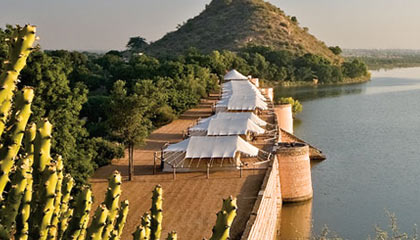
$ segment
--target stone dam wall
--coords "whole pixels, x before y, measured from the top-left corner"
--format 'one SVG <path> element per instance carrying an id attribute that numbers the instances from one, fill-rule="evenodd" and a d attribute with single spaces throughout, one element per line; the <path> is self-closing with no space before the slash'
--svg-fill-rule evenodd
<path id="1" fill-rule="evenodd" d="M 277 227 L 277 222 L 279 217 L 282 201 L 280 181 L 279 170 L 279 164 L 277 158 L 275 158 L 272 164 L 268 169 L 260 191 L 243 234 L 241 240 L 272 239 L 276 239 Z"/>

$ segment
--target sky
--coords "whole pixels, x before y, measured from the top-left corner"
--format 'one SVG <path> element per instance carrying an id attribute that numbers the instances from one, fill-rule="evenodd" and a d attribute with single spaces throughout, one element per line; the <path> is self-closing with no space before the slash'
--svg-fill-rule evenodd
<path id="1" fill-rule="evenodd" d="M 7 24 L 22 24 L 29 23 L 37 25 L 41 46 L 45 49 L 90 50 L 108 50 L 112 49 L 123 50 L 130 36 L 141 36 L 150 41 L 156 41 L 166 33 L 175 30 L 177 25 L 199 14 L 211 0 L 61 0 L 0 0 L 0 27 L 2 28 Z M 310 32 L 328 45 L 338 45 L 343 48 L 406 49 L 420 49 L 420 0 L 268 0 L 273 4 L 279 7 L 289 15 L 297 16 L 301 26 L 308 27 Z"/>

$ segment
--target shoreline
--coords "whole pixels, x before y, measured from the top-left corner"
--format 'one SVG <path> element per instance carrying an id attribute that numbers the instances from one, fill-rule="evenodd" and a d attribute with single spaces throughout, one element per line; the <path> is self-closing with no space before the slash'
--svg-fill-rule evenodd
<path id="1" fill-rule="evenodd" d="M 346 85 L 363 83 L 368 82 L 371 80 L 371 75 L 370 73 L 366 76 L 355 78 L 345 78 L 343 81 L 334 83 L 322 83 L 314 84 L 313 82 L 303 81 L 290 82 L 290 81 L 283 82 L 277 85 L 277 87 L 287 88 L 302 87 L 308 87 L 327 86 L 333 86 Z"/>

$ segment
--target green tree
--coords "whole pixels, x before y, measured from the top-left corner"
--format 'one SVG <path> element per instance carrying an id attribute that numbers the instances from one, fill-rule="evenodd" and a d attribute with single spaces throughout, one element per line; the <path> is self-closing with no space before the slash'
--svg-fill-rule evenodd
<path id="1" fill-rule="evenodd" d="M 134 147 L 143 143 L 148 134 L 152 124 L 149 119 L 145 118 L 144 116 L 148 106 L 148 102 L 147 98 L 134 92 L 129 94 L 125 88 L 126 82 L 119 80 L 114 83 L 114 86 L 111 92 L 111 99 L 108 123 L 111 130 L 111 133 L 114 138 L 125 145 L 128 149 L 129 161 L 129 180 L 132 180 L 134 173 Z"/>
<path id="2" fill-rule="evenodd" d="M 37 98 L 35 98 L 32 107 L 33 114 L 32 118 L 34 122 L 38 122 L 44 117 L 48 118 L 55 127 L 53 133 L 54 141 L 52 142 L 54 150 L 62 155 L 65 160 L 65 167 L 68 172 L 72 174 L 79 183 L 86 181 L 89 176 L 93 173 L 95 164 L 92 160 L 93 152 L 86 150 L 85 144 L 88 137 L 88 133 L 84 127 L 84 122 L 78 117 L 83 105 L 87 100 L 87 95 L 88 91 L 85 85 L 79 82 L 72 87 L 67 77 L 72 70 L 72 66 L 65 63 L 61 58 L 49 56 L 43 52 L 38 50 L 33 53 L 28 59 L 27 66 L 22 72 L 20 86 L 34 86 Z"/>
<path id="3" fill-rule="evenodd" d="M 330 50 L 336 55 L 340 55 L 342 53 L 342 49 L 338 46 L 334 46 L 336 47 L 329 47 Z"/>
<path id="4" fill-rule="evenodd" d="M 131 37 L 128 42 L 126 46 L 130 51 L 142 51 L 148 47 L 149 45 L 146 41 L 146 39 L 142 37 L 138 36 L 134 37 Z"/>

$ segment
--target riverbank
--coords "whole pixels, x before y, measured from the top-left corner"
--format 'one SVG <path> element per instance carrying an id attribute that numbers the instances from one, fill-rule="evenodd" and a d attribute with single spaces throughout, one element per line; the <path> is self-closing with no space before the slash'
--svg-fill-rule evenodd
<path id="1" fill-rule="evenodd" d="M 355 78 L 346 78 L 342 81 L 341 82 L 327 83 L 317 83 L 305 81 L 293 81 L 295 82 L 287 81 L 283 82 L 277 85 L 277 86 L 285 88 L 292 87 L 302 87 L 321 86 L 332 86 L 345 85 L 362 83 L 367 82 L 371 80 L 371 75 L 370 73 L 366 76 Z"/>

